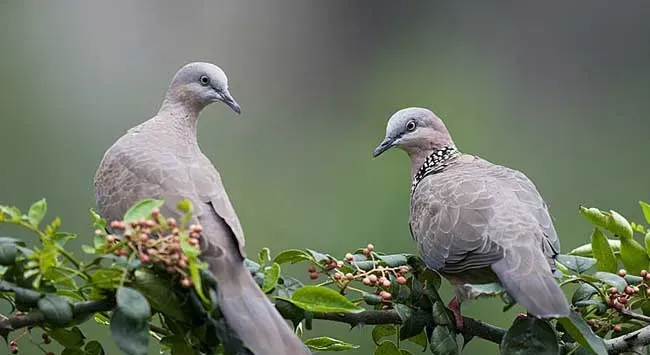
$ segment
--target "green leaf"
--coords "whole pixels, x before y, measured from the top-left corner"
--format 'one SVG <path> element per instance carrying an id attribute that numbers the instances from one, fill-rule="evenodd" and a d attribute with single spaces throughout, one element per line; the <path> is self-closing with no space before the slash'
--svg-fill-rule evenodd
<path id="1" fill-rule="evenodd" d="M 459 355 L 458 345 L 456 341 L 456 336 L 451 332 L 449 327 L 439 325 L 434 328 L 431 338 L 430 345 L 431 352 L 436 355 Z"/>
<path id="2" fill-rule="evenodd" d="M 407 256 L 403 254 L 395 254 L 391 255 L 377 255 L 378 258 L 382 261 L 389 267 L 397 267 L 405 265 L 408 263 Z"/>
<path id="3" fill-rule="evenodd" d="M 93 286 L 104 289 L 116 289 L 121 283 L 122 278 L 124 274 L 124 270 L 117 268 L 104 268 L 98 270 L 91 275 L 91 279 Z"/>
<path id="4" fill-rule="evenodd" d="M 277 284 L 280 277 L 281 270 L 280 265 L 274 262 L 270 267 L 265 268 L 264 275 L 264 280 L 262 289 L 266 293 L 270 292 Z"/>
<path id="5" fill-rule="evenodd" d="M 558 319 L 558 321 L 571 337 L 581 345 L 581 346 L 597 355 L 607 355 L 607 351 L 602 339 L 595 335 L 580 314 L 572 311 L 568 317 Z"/>
<path id="6" fill-rule="evenodd" d="M 305 340 L 304 343 L 309 349 L 317 351 L 341 351 L 352 350 L 360 347 L 359 346 L 347 343 L 340 340 L 328 337 L 316 337 Z"/>
<path id="7" fill-rule="evenodd" d="M 329 288 L 316 286 L 304 286 L 293 293 L 291 299 L 289 299 L 278 297 L 294 304 L 304 310 L 314 312 L 329 312 L 352 313 L 362 312 L 364 309 L 357 306 L 346 298 L 334 290 Z"/>
<path id="8" fill-rule="evenodd" d="M 397 330 L 397 329 L 395 325 L 391 325 L 385 324 L 387 325 L 378 325 L 373 328 L 372 333 L 372 338 L 373 340 L 376 345 L 380 345 L 379 341 L 383 338 L 389 336 L 396 334 Z"/>
<path id="9" fill-rule="evenodd" d="M 134 222 L 140 220 L 149 218 L 153 209 L 156 208 L 160 208 L 164 204 L 164 200 L 149 199 L 145 199 L 140 201 L 128 209 L 124 216 L 124 222 L 127 223 Z"/>
<path id="10" fill-rule="evenodd" d="M 608 212 L 603 212 L 596 208 L 587 208 L 580 206 L 580 213 L 584 215 L 594 225 L 604 228 L 622 239 L 627 239 L 632 238 L 633 234 L 632 228 L 628 221 L 623 216 L 612 210 Z"/>
<path id="11" fill-rule="evenodd" d="M 32 204 L 28 211 L 27 218 L 30 224 L 35 227 L 38 227 L 43 218 L 46 213 L 47 209 L 47 204 L 45 199 L 42 199 Z"/>
<path id="12" fill-rule="evenodd" d="M 593 276 L 602 282 L 608 285 L 613 286 L 617 288 L 619 292 L 623 292 L 628 283 L 625 280 L 625 279 L 615 274 L 604 272 L 596 272 Z"/>
<path id="13" fill-rule="evenodd" d="M 95 254 L 96 250 L 94 247 L 87 245 L 83 244 L 81 247 L 82 251 L 87 254 Z"/>
<path id="14" fill-rule="evenodd" d="M 150 306 L 146 298 L 138 291 L 132 288 L 126 287 L 120 287 L 117 291 L 116 296 L 117 308 L 127 320 L 137 325 L 144 324 L 146 325 L 151 313 Z"/>
<path id="15" fill-rule="evenodd" d="M 133 322 L 118 308 L 112 314 L 110 322 L 110 332 L 118 347 L 127 355 L 147 355 L 148 339 L 148 327 L 146 322 L 144 323 Z"/>
<path id="16" fill-rule="evenodd" d="M 595 228 L 592 234 L 591 239 L 591 244 L 593 252 L 593 255 L 596 260 L 596 268 L 600 271 L 608 272 L 613 273 L 617 271 L 617 261 L 613 251 L 607 239 L 603 233 L 597 228 Z"/>
<path id="17" fill-rule="evenodd" d="M 506 333 L 500 345 L 500 354 L 505 355 L 526 355 L 530 354 L 547 355 L 555 355 L 559 354 L 558 340 L 555 332 L 548 321 L 532 317 L 527 317 L 523 318 L 516 318 L 513 324 Z"/>
<path id="18" fill-rule="evenodd" d="M 412 315 L 412 309 L 408 306 L 404 304 L 395 303 L 393 306 L 394 309 L 404 324 Z"/>
<path id="19" fill-rule="evenodd" d="M 593 257 L 593 251 L 591 243 L 585 244 L 570 251 L 567 255 L 572 255 L 589 257 Z M 607 241 L 610 247 L 615 255 L 620 253 L 620 240 L 607 239 Z"/>
<path id="20" fill-rule="evenodd" d="M 66 348 L 77 349 L 81 348 L 84 344 L 85 337 L 78 327 L 74 327 L 69 330 L 62 328 L 58 328 L 50 330 L 47 333 L 49 336 L 64 347 Z"/>
<path id="21" fill-rule="evenodd" d="M 7 266 L 13 265 L 15 263 L 18 252 L 18 248 L 16 244 L 6 242 L 8 243 L 0 243 L 0 265 Z"/>
<path id="22" fill-rule="evenodd" d="M 281 264 L 289 262 L 293 264 L 306 260 L 310 260 L 311 256 L 306 252 L 302 250 L 296 249 L 289 249 L 283 251 L 276 256 L 272 261 L 276 263 Z"/>
<path id="23" fill-rule="evenodd" d="M 190 345 L 186 343 L 185 337 L 179 334 L 174 335 L 165 337 L 161 340 L 161 344 L 167 346 L 171 351 L 171 355 L 186 355 L 195 354 L 195 352 Z"/>
<path id="24" fill-rule="evenodd" d="M 67 298 L 55 295 L 47 295 L 38 301 L 37 306 L 43 315 L 45 322 L 56 327 L 63 327 L 72 321 L 73 317 L 73 312 L 72 307 Z"/>
<path id="25" fill-rule="evenodd" d="M 647 203 L 643 201 L 639 201 L 640 205 L 642 209 L 643 214 L 647 223 L 650 224 L 650 204 Z"/>
<path id="26" fill-rule="evenodd" d="M 83 350 L 75 348 L 65 348 L 61 353 L 61 355 L 86 355 L 86 354 Z"/>
<path id="27" fill-rule="evenodd" d="M 140 268 L 135 270 L 134 277 L 135 275 L 133 286 L 144 295 L 151 306 L 156 310 L 178 321 L 185 322 L 190 322 L 187 314 L 178 306 L 183 302 L 175 293 L 170 291 L 170 281 L 159 277 L 152 270 Z"/>
<path id="28" fill-rule="evenodd" d="M 410 337 L 405 340 L 407 340 L 423 347 L 425 349 L 422 351 L 425 351 L 428 343 L 427 337 L 425 331 L 423 331 L 416 335 L 417 336 Z"/>
<path id="29" fill-rule="evenodd" d="M 650 262 L 650 259 L 644 247 L 635 240 L 631 238 L 621 239 L 621 252 L 620 254 L 623 264 L 629 273 L 637 276 L 641 270 L 647 269 Z"/>
<path id="30" fill-rule="evenodd" d="M 0 205 L 0 217 L 4 214 L 8 216 L 9 217 L 11 221 L 17 222 L 21 220 L 22 218 L 22 214 L 20 210 L 17 207 L 11 206 Z M 0 218 L 1 221 L 3 219 L 1 218 Z"/>
<path id="31" fill-rule="evenodd" d="M 262 248 L 258 254 L 258 263 L 261 265 L 265 265 L 267 261 L 270 261 L 270 252 L 269 248 L 265 248 L 267 247 L 263 248 Z"/>
<path id="32" fill-rule="evenodd" d="M 598 293 L 598 290 L 589 284 L 587 283 L 581 283 L 575 291 L 572 297 L 572 302 L 574 305 L 578 302 L 584 301 L 589 299 L 594 295 Z"/>
<path id="33" fill-rule="evenodd" d="M 384 341 L 374 350 L 374 355 L 401 355 L 401 353 L 397 345 L 390 341 Z"/>
<path id="34" fill-rule="evenodd" d="M 105 352 L 101 344 L 97 341 L 89 341 L 84 348 L 85 352 L 86 355 L 105 355 Z"/>
<path id="35" fill-rule="evenodd" d="M 560 263 L 569 269 L 577 273 L 582 273 L 586 271 L 594 265 L 596 264 L 596 259 L 572 255 L 559 254 L 555 260 Z"/>
<path id="36" fill-rule="evenodd" d="M 321 253 L 310 249 L 305 249 L 312 255 L 312 259 L 316 262 L 319 263 L 330 259 L 330 256 L 326 254 Z"/>
<path id="37" fill-rule="evenodd" d="M 94 228 L 96 228 L 102 230 L 102 231 L 106 229 L 107 225 L 106 220 L 101 217 L 95 210 L 91 208 L 90 211 L 89 211 L 93 220 L 93 224 Z"/>

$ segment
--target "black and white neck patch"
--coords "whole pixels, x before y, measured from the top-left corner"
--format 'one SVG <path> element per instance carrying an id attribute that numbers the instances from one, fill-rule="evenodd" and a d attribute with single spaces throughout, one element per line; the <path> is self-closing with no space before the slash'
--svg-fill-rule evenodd
<path id="1" fill-rule="evenodd" d="M 447 146 L 433 151 L 426 159 L 413 178 L 411 189 L 411 194 L 413 194 L 418 183 L 425 177 L 431 174 L 439 172 L 448 165 L 450 159 L 460 154 L 460 152 L 453 146 Z"/>

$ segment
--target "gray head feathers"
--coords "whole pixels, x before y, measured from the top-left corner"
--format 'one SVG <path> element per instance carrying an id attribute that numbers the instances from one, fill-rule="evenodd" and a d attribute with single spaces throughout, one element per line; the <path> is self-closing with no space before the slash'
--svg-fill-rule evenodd
<path id="1" fill-rule="evenodd" d="M 398 147 L 407 152 L 410 156 L 419 155 L 428 155 L 433 150 L 442 148 L 455 146 L 444 123 L 431 111 L 424 108 L 413 107 L 400 110 L 393 114 L 388 121 L 387 125 L 385 138 L 381 143 L 373 152 L 373 156 L 377 156 L 389 149 L 393 147 Z"/>
<path id="2" fill-rule="evenodd" d="M 237 113 L 241 112 L 240 106 L 229 92 L 228 79 L 223 70 L 214 64 L 202 62 L 194 62 L 186 65 L 179 69 L 172 79 L 163 103 L 161 110 L 166 109 L 170 106 L 181 106 L 192 111 L 198 112 L 211 103 L 219 101 L 224 103 Z"/>

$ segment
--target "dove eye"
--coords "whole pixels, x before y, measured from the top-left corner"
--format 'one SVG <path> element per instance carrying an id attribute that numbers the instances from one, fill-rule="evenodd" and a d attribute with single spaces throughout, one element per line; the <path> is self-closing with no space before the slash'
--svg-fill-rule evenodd
<path id="1" fill-rule="evenodd" d="M 207 76 L 204 75 L 200 77 L 200 83 L 205 86 L 208 85 L 210 80 L 209 79 Z"/>
<path id="2" fill-rule="evenodd" d="M 409 121 L 406 126 L 407 131 L 411 131 L 415 130 L 416 126 L 416 125 L 415 121 Z"/>

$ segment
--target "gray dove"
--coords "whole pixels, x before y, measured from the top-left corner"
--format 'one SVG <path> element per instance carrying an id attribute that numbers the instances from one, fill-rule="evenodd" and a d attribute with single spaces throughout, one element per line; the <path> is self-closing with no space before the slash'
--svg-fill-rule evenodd
<path id="1" fill-rule="evenodd" d="M 177 203 L 187 198 L 191 201 L 196 213 L 192 223 L 201 224 L 203 229 L 200 241 L 201 256 L 209 265 L 209 269 L 218 279 L 219 306 L 229 326 L 248 349 L 257 355 L 286 354 L 306 354 L 310 353 L 257 285 L 250 273 L 244 266 L 244 236 L 241 225 L 225 190 L 219 173 L 200 149 L 197 142 L 197 125 L 199 113 L 209 104 L 220 101 L 239 114 L 241 108 L 229 92 L 227 76 L 219 67 L 209 63 L 190 63 L 181 68 L 173 78 L 158 113 L 152 118 L 129 130 L 107 150 L 96 173 L 94 183 L 98 208 L 102 216 L 110 220 L 120 220 L 131 205 L 144 198 L 162 198 L 166 202 L 161 210 L 165 216 L 180 217 L 176 207 Z"/>
<path id="2" fill-rule="evenodd" d="M 569 315 L 569 305 L 554 277 L 555 267 L 554 261 L 560 249 L 560 243 L 545 203 L 532 182 L 521 172 L 489 162 L 479 157 L 459 152 L 442 120 L 429 110 L 422 108 L 406 108 L 395 113 L 388 121 L 385 138 L 373 152 L 374 158 L 392 147 L 399 147 L 410 156 L 412 181 L 409 226 L 426 266 L 441 273 L 454 287 L 456 296 L 449 305 L 455 315 L 458 327 L 462 328 L 459 303 L 482 295 L 466 285 L 500 282 L 510 296 L 527 310 L 529 314 L 542 318 L 555 318 Z"/>

